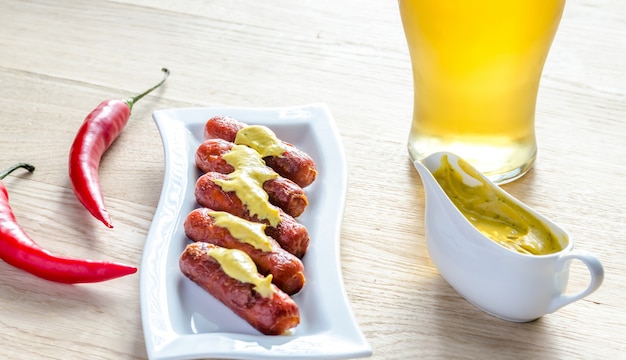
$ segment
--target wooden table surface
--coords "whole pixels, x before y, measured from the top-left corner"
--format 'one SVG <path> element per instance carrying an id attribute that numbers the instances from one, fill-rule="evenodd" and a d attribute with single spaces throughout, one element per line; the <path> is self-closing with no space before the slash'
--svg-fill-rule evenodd
<path id="1" fill-rule="evenodd" d="M 626 3 L 622 0 L 569 0 L 544 71 L 537 107 L 538 160 L 532 172 L 503 188 L 567 229 L 578 247 L 596 254 L 605 266 L 606 278 L 600 289 L 587 298 L 531 323 L 510 323 L 485 314 L 464 300 L 443 280 L 429 259 L 423 233 L 424 195 L 421 180 L 407 158 L 406 143 L 412 111 L 412 88 L 410 62 L 395 0 L 361 2 L 338 0 L 256 2 L 239 0 L 147 1 L 0 0 L 0 168 L 25 160 L 38 166 L 33 174 L 18 173 L 5 179 L 17 220 L 39 244 L 57 254 L 121 261 L 139 266 L 146 236 L 158 202 L 164 176 L 163 146 L 150 112 L 158 109 L 205 106 L 274 107 L 325 102 L 335 117 L 347 157 L 349 182 L 341 239 L 341 259 L 345 286 L 359 325 L 374 350 L 374 359 L 461 358 L 604 359 L 626 357 L 626 209 L 626 163 Z M 140 313 L 138 274 L 103 283 L 72 286 L 46 282 L 0 261 L 0 359 L 146 359 Z M 123 134 L 104 156 L 100 169 L 101 185 L 116 228 L 110 230 L 89 215 L 73 196 L 67 173 L 68 149 L 84 117 L 103 99 L 126 97 L 156 82 L 164 65 L 173 72 L 165 86 L 139 102 Z M 586 272 L 574 264 L 570 283 L 572 292 L 586 284 Z"/>

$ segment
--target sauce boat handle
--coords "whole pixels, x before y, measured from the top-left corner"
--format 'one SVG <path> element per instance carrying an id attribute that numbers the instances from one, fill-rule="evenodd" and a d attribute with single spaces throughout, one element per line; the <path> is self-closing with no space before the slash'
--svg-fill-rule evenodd
<path id="1" fill-rule="evenodd" d="M 551 313 L 567 305 L 583 298 L 589 295 L 598 289 L 602 283 L 604 278 L 604 269 L 597 257 L 585 251 L 577 250 L 572 251 L 559 257 L 559 262 L 563 269 L 568 272 L 571 260 L 580 260 L 587 268 L 590 275 L 590 282 L 586 289 L 574 294 L 559 294 L 553 299 L 547 312 Z"/>

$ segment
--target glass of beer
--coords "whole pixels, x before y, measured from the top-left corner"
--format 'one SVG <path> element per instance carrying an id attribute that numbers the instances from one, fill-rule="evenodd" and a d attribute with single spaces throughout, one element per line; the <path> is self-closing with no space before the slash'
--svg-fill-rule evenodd
<path id="1" fill-rule="evenodd" d="M 409 154 L 413 160 L 419 160 L 437 151 L 450 151 L 464 158 L 494 182 L 501 184 L 515 180 L 527 172 L 534 162 L 537 150 L 534 121 L 537 95 L 543 67 L 563 12 L 565 0 L 398 0 L 400 13 L 412 63 L 414 90 L 414 107 L 412 124 L 408 142 Z"/>

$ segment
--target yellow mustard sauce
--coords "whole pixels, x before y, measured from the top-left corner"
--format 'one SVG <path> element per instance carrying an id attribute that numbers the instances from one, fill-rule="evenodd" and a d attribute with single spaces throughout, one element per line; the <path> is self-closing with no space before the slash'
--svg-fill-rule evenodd
<path id="1" fill-rule="evenodd" d="M 241 242 L 249 244 L 260 251 L 268 252 L 272 251 L 272 245 L 264 231 L 266 227 L 266 225 L 262 223 L 252 222 L 223 211 L 212 211 L 207 213 L 214 218 L 214 223 L 218 226 L 227 229 L 234 238 Z"/>
<path id="2" fill-rule="evenodd" d="M 480 232 L 501 245 L 509 249 L 523 254 L 542 255 L 558 252 L 562 249 L 561 243 L 545 224 L 526 210 L 496 192 L 463 160 L 459 160 L 458 164 L 465 173 L 472 177 L 473 184 L 469 185 L 463 181 L 463 175 L 456 170 L 450 164 L 447 156 L 443 156 L 441 167 L 435 171 L 433 175 L 446 194 L 460 211 Z"/>
<path id="3" fill-rule="evenodd" d="M 281 141 L 280 141 L 272 130 L 265 126 L 255 125 L 251 125 L 243 128 L 237 132 L 234 144 L 245 145 L 255 150 L 260 154 L 262 158 L 269 156 L 282 156 L 285 150 Z"/>
<path id="4" fill-rule="evenodd" d="M 266 165 L 261 156 L 258 152 L 245 145 L 234 145 L 230 151 L 223 155 L 223 159 L 236 170 L 229 174 L 227 179 L 223 180 L 219 179 L 213 181 L 225 191 L 234 191 L 240 199 L 246 206 L 251 215 L 255 215 L 260 219 L 267 219 L 272 226 L 277 226 L 280 221 L 280 213 L 278 208 L 269 203 L 269 197 L 263 188 L 263 183 L 268 180 L 277 178 L 279 175 Z"/>
<path id="5" fill-rule="evenodd" d="M 218 261 L 223 271 L 232 278 L 244 283 L 248 283 L 254 285 L 254 290 L 264 297 L 271 298 L 274 292 L 271 283 L 273 277 L 271 274 L 265 277 L 259 276 L 257 268 L 252 259 L 243 251 L 235 249 L 230 249 L 218 247 L 214 247 L 209 250 L 209 255 Z"/>

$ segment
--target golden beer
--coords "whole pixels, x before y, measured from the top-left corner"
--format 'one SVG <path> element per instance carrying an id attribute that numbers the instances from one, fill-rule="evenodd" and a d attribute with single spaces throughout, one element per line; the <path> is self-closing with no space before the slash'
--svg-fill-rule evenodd
<path id="1" fill-rule="evenodd" d="M 464 158 L 495 182 L 504 183 L 522 176 L 533 164 L 537 150 L 534 126 L 536 100 L 543 66 L 561 18 L 566 0 L 399 0 L 399 8 L 411 58 L 414 84 L 414 111 L 408 146 L 410 157 L 416 161 L 436 151 L 450 151 Z"/>

